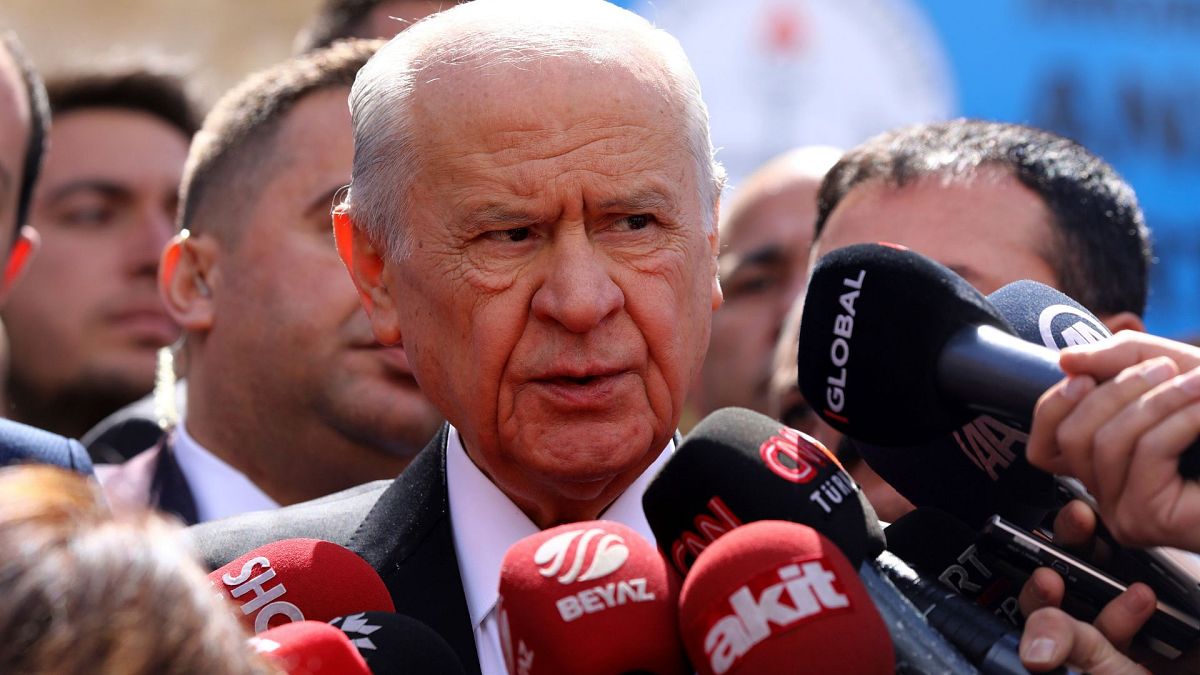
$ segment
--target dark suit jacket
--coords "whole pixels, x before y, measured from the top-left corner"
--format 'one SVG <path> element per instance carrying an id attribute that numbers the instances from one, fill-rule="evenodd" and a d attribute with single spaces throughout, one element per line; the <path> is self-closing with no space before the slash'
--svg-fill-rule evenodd
<path id="1" fill-rule="evenodd" d="M 321 539 L 341 544 L 361 555 L 377 571 L 389 590 L 397 612 L 424 622 L 447 640 L 469 673 L 480 673 L 476 648 L 452 536 L 446 479 L 446 452 L 447 430 L 445 426 L 396 480 L 372 482 L 316 500 L 272 511 L 257 512 L 195 526 L 188 530 L 210 569 L 215 569 L 257 547 L 280 539 L 303 537 Z"/>
<path id="2" fill-rule="evenodd" d="M 27 463 L 49 464 L 76 471 L 89 476 L 93 474 L 93 467 L 91 461 L 83 447 L 76 441 L 39 429 L 0 418 L 0 466 Z"/>
<path id="3" fill-rule="evenodd" d="M 96 467 L 96 474 L 114 511 L 134 510 L 149 507 L 174 515 L 189 526 L 197 523 L 197 512 L 191 490 L 174 457 L 173 447 L 174 435 L 168 434 L 159 439 L 157 444 L 121 464 L 101 464 Z"/>

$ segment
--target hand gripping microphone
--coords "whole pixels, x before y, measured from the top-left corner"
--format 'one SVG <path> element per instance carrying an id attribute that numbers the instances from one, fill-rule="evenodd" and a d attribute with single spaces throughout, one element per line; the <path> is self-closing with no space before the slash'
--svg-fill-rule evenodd
<path id="1" fill-rule="evenodd" d="M 982 414 L 954 430 L 922 444 L 904 447 L 889 447 L 850 440 L 869 466 L 915 506 L 940 508 L 978 529 L 993 515 L 998 514 L 1009 521 L 1032 530 L 1058 503 L 1055 478 L 1029 464 L 1024 455 L 1029 425 Z M 987 298 L 1021 339 L 1053 349 L 1100 340 L 1112 335 L 1101 321 L 1067 295 L 1035 281 L 1016 281 L 994 292 Z"/>
<path id="2" fill-rule="evenodd" d="M 336 628 L 320 621 L 305 620 L 286 623 L 263 632 L 249 639 L 249 644 L 268 661 L 288 675 L 371 675 L 372 671 L 346 635 Z"/>
<path id="3" fill-rule="evenodd" d="M 921 444 L 959 428 L 981 413 L 1028 424 L 1039 395 L 1063 378 L 1055 351 L 1021 340 L 1001 314 L 967 282 L 947 268 L 901 246 L 862 243 L 830 252 L 814 266 L 803 310 L 798 352 L 799 389 L 827 423 L 853 438 L 878 445 L 897 446 Z M 1200 475 L 1200 447 L 1193 443 L 1181 460 L 1181 474 L 1191 479 Z"/>
<path id="4" fill-rule="evenodd" d="M 737 528 L 703 550 L 685 581 L 680 596 L 680 628 L 691 661 L 701 675 L 796 673 L 895 673 L 895 657 L 886 626 L 850 562 L 833 543 L 810 527 L 783 521 L 760 521 Z"/>
<path id="5" fill-rule="evenodd" d="M 336 618 L 328 623 L 344 632 L 374 674 L 403 673 L 407 675 L 465 675 L 466 671 L 450 645 L 429 626 L 413 618 L 396 613 L 369 611 Z"/>
<path id="6" fill-rule="evenodd" d="M 227 599 L 237 608 L 245 623 L 257 634 L 282 623 L 308 620 L 327 621 L 342 615 L 359 611 L 394 611 L 390 593 L 373 568 L 356 554 L 339 545 L 321 540 L 296 538 L 274 542 L 255 549 L 211 573 L 209 579 L 218 595 Z"/>
<path id="7" fill-rule="evenodd" d="M 636 672 L 664 675 L 690 673 L 679 637 L 677 621 L 677 584 L 655 547 L 628 527 L 608 520 L 572 523 L 546 530 L 517 542 L 506 552 L 501 570 L 498 611 L 501 642 L 510 675 L 556 674 L 595 675 Z"/>
<path id="8" fill-rule="evenodd" d="M 645 514 L 660 546 L 678 571 L 685 576 L 694 558 L 718 537 L 744 523 L 759 520 L 782 520 L 807 524 L 835 542 L 855 566 L 884 550 L 882 531 L 870 503 L 840 464 L 819 442 L 764 415 L 746 409 L 726 408 L 712 413 L 696 425 L 642 496 Z"/>

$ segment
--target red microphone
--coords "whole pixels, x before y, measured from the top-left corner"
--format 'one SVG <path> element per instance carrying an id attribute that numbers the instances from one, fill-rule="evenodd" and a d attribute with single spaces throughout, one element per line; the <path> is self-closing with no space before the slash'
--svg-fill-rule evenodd
<path id="1" fill-rule="evenodd" d="M 683 585 L 680 598 L 680 627 L 687 652 L 700 675 L 791 673 L 796 672 L 895 673 L 894 650 L 885 624 L 850 562 L 831 541 L 808 526 L 782 521 L 759 521 L 738 527 L 709 545 L 697 558 Z"/>
<path id="2" fill-rule="evenodd" d="M 607 521 L 577 522 L 546 530 L 517 542 L 506 553 L 501 570 L 499 612 L 501 641 L 510 675 L 569 673 L 576 675 L 607 675 L 635 671 L 664 675 L 690 672 L 679 638 L 676 611 L 679 586 L 655 547 L 627 526 Z"/>
<path id="3" fill-rule="evenodd" d="M 237 607 L 247 625 L 257 634 L 283 623 L 310 620 L 326 622 L 339 616 L 362 611 L 395 611 L 390 593 L 373 568 L 356 554 L 339 545 L 321 540 L 296 538 L 271 543 L 255 549 L 211 573 L 208 578 L 220 597 L 224 597 Z"/>
<path id="4" fill-rule="evenodd" d="M 319 621 L 305 620 L 282 624 L 249 639 L 249 644 L 268 661 L 289 675 L 371 675 L 371 671 L 366 662 L 346 634 L 337 628 Z"/>

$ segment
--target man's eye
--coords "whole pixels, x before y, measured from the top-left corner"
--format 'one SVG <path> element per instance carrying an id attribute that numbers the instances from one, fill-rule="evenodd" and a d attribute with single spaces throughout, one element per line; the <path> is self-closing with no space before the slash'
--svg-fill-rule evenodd
<path id="1" fill-rule="evenodd" d="M 112 220 L 114 215 L 111 209 L 103 207 L 95 207 L 93 208 L 81 208 L 71 210 L 64 214 L 63 221 L 67 224 L 73 226 L 98 226 L 103 225 Z"/>
<path id="2" fill-rule="evenodd" d="M 771 274 L 764 272 L 736 275 L 728 281 L 727 296 L 738 297 L 758 294 L 768 291 L 775 286 L 776 278 Z"/>
<path id="3" fill-rule="evenodd" d="M 499 230 L 488 232 L 487 237 L 495 241 L 504 242 L 520 242 L 525 240 L 531 235 L 531 228 L 527 227 L 521 227 L 504 230 Z"/>
<path id="4" fill-rule="evenodd" d="M 649 226 L 654 220 L 653 216 L 646 214 L 636 214 L 623 217 L 617 223 L 625 229 L 632 230 L 640 230 Z"/>

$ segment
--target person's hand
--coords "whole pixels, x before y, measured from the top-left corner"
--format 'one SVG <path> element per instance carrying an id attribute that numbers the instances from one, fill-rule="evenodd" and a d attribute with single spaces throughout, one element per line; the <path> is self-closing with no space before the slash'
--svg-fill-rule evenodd
<path id="1" fill-rule="evenodd" d="M 1181 478 L 1178 468 L 1179 456 L 1200 434 L 1200 348 L 1140 333 L 1124 332 L 1107 341 L 1062 351 L 1060 363 L 1069 376 L 1044 394 L 1037 405 L 1026 453 L 1032 464 L 1053 473 L 1071 475 L 1081 480 L 1097 500 L 1102 520 L 1118 541 L 1134 546 L 1165 545 L 1200 551 L 1200 482 Z"/>
<path id="2" fill-rule="evenodd" d="M 1073 669 L 1095 675 L 1143 675 L 1150 672 L 1124 655 L 1094 626 L 1074 619 L 1060 609 L 1048 607 L 1036 611 L 1029 616 L 1020 642 L 1019 653 L 1023 664 L 1032 672 L 1044 672 L 1064 665 Z"/>

